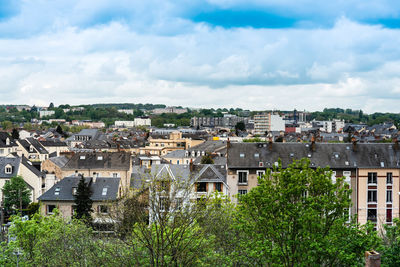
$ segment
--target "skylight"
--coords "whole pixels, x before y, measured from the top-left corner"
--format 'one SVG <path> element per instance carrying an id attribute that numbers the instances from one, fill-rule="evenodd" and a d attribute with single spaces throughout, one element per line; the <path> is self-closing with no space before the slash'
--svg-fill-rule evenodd
<path id="1" fill-rule="evenodd" d="M 60 187 L 56 187 L 55 190 L 55 195 L 59 195 L 60 193 Z"/>
<path id="2" fill-rule="evenodd" d="M 244 153 L 240 153 L 240 157 L 243 158 L 244 158 L 245 154 L 244 156 Z"/>

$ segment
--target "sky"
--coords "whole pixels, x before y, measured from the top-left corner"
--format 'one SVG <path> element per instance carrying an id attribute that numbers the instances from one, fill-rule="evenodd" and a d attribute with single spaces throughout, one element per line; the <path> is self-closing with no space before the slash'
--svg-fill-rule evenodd
<path id="1" fill-rule="evenodd" d="M 156 103 L 200 108 L 236 107 L 253 110 L 321 110 L 326 107 L 361 109 L 365 112 L 399 112 L 400 94 L 400 3 L 396 0 L 338 0 L 334 1 L 288 0 L 121 0 L 117 1 L 61 0 L 0 0 L 0 104 L 33 104 L 47 106 L 51 101 L 55 104 L 126 103 Z"/>

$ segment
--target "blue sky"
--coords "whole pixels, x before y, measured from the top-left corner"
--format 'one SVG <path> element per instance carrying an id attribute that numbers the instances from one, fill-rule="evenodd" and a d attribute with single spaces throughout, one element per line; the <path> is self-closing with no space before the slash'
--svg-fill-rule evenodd
<path id="1" fill-rule="evenodd" d="M 400 5 L 397 1 L 343 0 L 332 1 L 288 0 L 228 0 L 188 1 L 152 0 L 88 1 L 0 0 L 0 104 L 21 103 L 43 105 L 68 103 L 72 104 L 122 102 L 161 103 L 194 107 L 240 107 L 254 110 L 277 109 L 319 110 L 328 107 L 362 109 L 366 112 L 399 112 L 398 105 L 400 94 Z"/>

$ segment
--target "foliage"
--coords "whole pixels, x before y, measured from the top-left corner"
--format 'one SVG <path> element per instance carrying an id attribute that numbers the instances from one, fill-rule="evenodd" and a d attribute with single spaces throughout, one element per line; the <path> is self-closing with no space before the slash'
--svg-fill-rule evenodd
<path id="1" fill-rule="evenodd" d="M 398 218 L 394 218 L 393 225 L 384 225 L 385 234 L 383 236 L 383 241 L 382 248 L 380 252 L 381 254 L 382 264 L 385 266 L 400 266 L 400 221 Z"/>
<path id="2" fill-rule="evenodd" d="M 85 221 L 90 222 L 91 220 L 92 205 L 93 201 L 91 199 L 92 192 L 90 186 L 90 181 L 86 184 L 84 176 L 82 175 L 77 187 L 76 194 L 74 195 L 75 211 L 75 218 L 80 219 L 84 219 Z"/>
<path id="3" fill-rule="evenodd" d="M 247 235 L 248 240 L 247 248 L 249 257 L 256 263 L 270 263 L 274 265 L 292 266 L 297 265 L 311 266 L 315 265 L 322 266 L 330 266 L 349 265 L 362 260 L 363 251 L 370 249 L 376 244 L 375 235 L 366 235 L 366 230 L 353 223 L 349 226 L 346 224 L 351 192 L 341 178 L 337 179 L 336 183 L 331 182 L 331 171 L 327 168 L 310 169 L 308 160 L 304 160 L 289 165 L 285 170 L 280 166 L 272 172 L 268 169 L 265 176 L 259 178 L 259 186 L 253 189 L 239 199 L 239 226 Z"/>
<path id="4" fill-rule="evenodd" d="M 252 143 L 252 142 L 259 143 L 264 142 L 261 138 L 257 137 L 253 138 L 245 139 L 243 139 L 243 142 L 247 142 Z"/>
<path id="5" fill-rule="evenodd" d="M 5 183 L 2 190 L 4 197 L 4 207 L 8 213 L 9 212 L 15 211 L 21 208 L 24 209 L 27 207 L 30 202 L 31 193 L 27 185 L 24 180 L 21 176 L 12 176 L 10 181 Z"/>
<path id="6" fill-rule="evenodd" d="M 214 161 L 210 153 L 205 154 L 207 155 L 202 156 L 201 160 L 201 164 L 214 164 Z"/>

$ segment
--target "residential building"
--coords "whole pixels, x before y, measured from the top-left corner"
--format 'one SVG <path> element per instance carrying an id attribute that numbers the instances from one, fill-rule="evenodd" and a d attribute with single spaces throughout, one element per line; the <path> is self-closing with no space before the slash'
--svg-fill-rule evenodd
<path id="1" fill-rule="evenodd" d="M 21 176 L 26 183 L 31 193 L 31 201 L 36 202 L 37 197 L 41 195 L 46 187 L 45 182 L 46 175 L 33 166 L 31 162 L 24 157 L 13 157 L 0 157 L 0 199 L 2 199 L 2 189 L 5 183 L 10 180 L 14 176 Z"/>
<path id="2" fill-rule="evenodd" d="M 267 132 L 276 131 L 285 131 L 285 123 L 282 117 L 277 114 L 267 113 L 262 113 L 264 114 L 260 114 L 254 115 L 254 134 L 257 135 L 266 135 Z"/>
<path id="3" fill-rule="evenodd" d="M 6 132 L 0 132 L 0 157 L 6 156 L 12 153 L 13 153 L 17 152 L 18 146 L 14 139 Z"/>
<path id="4" fill-rule="evenodd" d="M 376 144 L 366 143 L 362 144 L 352 143 L 271 143 L 228 143 L 228 172 L 227 179 L 231 198 L 236 201 L 235 195 L 246 193 L 254 187 L 256 187 L 258 182 L 257 177 L 265 173 L 266 168 L 272 169 L 280 159 L 283 169 L 295 160 L 308 157 L 312 168 L 329 166 L 333 172 L 332 180 L 344 176 L 352 191 L 351 197 L 352 201 L 351 215 L 357 215 L 358 222 L 363 224 L 368 220 L 374 222 L 377 229 L 382 229 L 383 224 L 392 223 L 393 218 L 399 218 L 399 200 L 397 196 L 399 191 L 400 149 L 398 144 Z"/>
<path id="5" fill-rule="evenodd" d="M 133 115 L 134 112 L 133 109 L 118 109 L 118 112 L 123 113 L 130 115 Z"/>
<path id="6" fill-rule="evenodd" d="M 40 118 L 48 116 L 51 116 L 55 114 L 55 111 L 53 110 L 42 110 L 40 111 L 39 112 L 39 116 Z"/>
<path id="7" fill-rule="evenodd" d="M 15 142 L 18 144 L 18 148 L 17 153 L 20 157 L 24 156 L 30 161 L 34 163 L 38 163 L 43 162 L 43 161 L 48 159 L 50 155 L 49 151 L 37 140 L 31 137 L 23 140 L 20 139 Z"/>
<path id="8" fill-rule="evenodd" d="M 155 114 L 172 113 L 180 114 L 188 112 L 186 108 L 174 107 L 167 107 L 165 108 L 157 108 L 152 110 L 152 113 Z"/>
<path id="9" fill-rule="evenodd" d="M 60 156 L 61 153 L 69 152 L 69 148 L 66 142 L 60 141 L 54 139 L 50 139 L 50 140 L 39 141 L 40 144 L 48 151 L 49 155 L 49 157 L 56 157 Z"/>
<path id="10" fill-rule="evenodd" d="M 182 133 L 177 131 L 169 133 L 168 138 L 153 138 L 151 135 L 148 139 L 149 145 L 139 149 L 139 153 L 143 155 L 145 154 L 152 155 L 162 156 L 172 151 L 179 150 L 183 150 L 195 146 L 204 142 L 204 140 L 202 139 L 183 138 Z"/>
<path id="11" fill-rule="evenodd" d="M 37 199 L 42 203 L 40 210 L 42 215 L 50 215 L 54 213 L 54 209 L 58 209 L 61 215 L 66 219 L 71 219 L 74 214 L 75 196 L 81 176 L 73 176 L 69 177 L 66 177 L 62 179 Z M 117 198 L 121 196 L 121 178 L 107 177 L 84 177 L 85 181 L 89 186 L 92 192 L 91 199 L 93 201 L 92 208 L 93 209 L 92 218 L 94 218 L 94 222 L 109 222 L 109 214 L 112 209 L 112 202 L 117 200 Z"/>
<path id="12" fill-rule="evenodd" d="M 48 173 L 55 174 L 58 181 L 64 177 L 83 175 L 86 177 L 108 177 L 121 178 L 121 185 L 124 190 L 128 190 L 130 183 L 130 179 L 132 171 L 132 158 L 129 153 L 121 152 L 95 152 L 97 153 L 89 152 L 83 152 L 79 153 L 75 153 L 69 157 L 64 156 L 52 158 L 42 163 L 42 170 Z"/>

